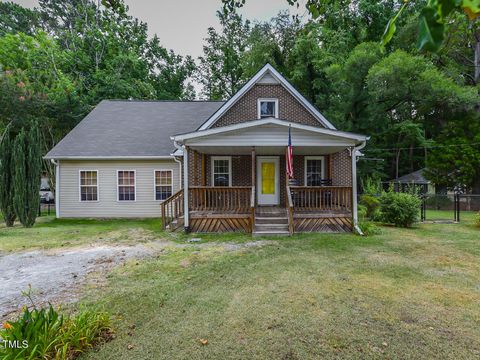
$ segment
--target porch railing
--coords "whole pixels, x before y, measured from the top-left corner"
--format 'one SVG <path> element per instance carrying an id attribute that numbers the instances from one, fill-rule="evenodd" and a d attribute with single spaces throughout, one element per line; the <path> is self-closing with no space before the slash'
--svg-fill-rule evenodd
<path id="1" fill-rule="evenodd" d="M 234 187 L 189 187 L 190 209 L 192 211 L 222 211 L 236 213 L 243 213 L 248 214 L 251 210 L 251 205 L 252 187 L 241 187 L 238 186 Z"/>
<path id="2" fill-rule="evenodd" d="M 184 214 L 184 195 L 183 188 L 168 198 L 161 204 L 162 220 L 162 224 L 164 231 L 168 227 L 173 230 L 174 222 L 177 221 L 176 227 L 179 227 L 178 221 Z"/>
<path id="3" fill-rule="evenodd" d="M 352 208 L 352 188 L 345 186 L 328 186 L 314 187 L 292 186 L 290 188 L 293 206 L 296 211 L 309 211 L 313 210 L 326 211 L 341 211 L 350 212 Z"/>

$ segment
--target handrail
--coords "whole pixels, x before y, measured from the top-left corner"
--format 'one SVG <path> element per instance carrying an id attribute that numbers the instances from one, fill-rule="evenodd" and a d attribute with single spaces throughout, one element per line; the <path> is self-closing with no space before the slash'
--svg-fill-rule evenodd
<path id="1" fill-rule="evenodd" d="M 293 219 L 294 207 L 291 194 L 290 186 L 287 185 L 287 200 L 288 222 L 288 226 L 290 235 L 292 235 L 294 232 L 294 226 Z"/>
<path id="2" fill-rule="evenodd" d="M 248 214 L 250 206 L 251 186 L 219 187 L 211 187 L 197 186 L 189 188 L 189 195 L 190 211 L 223 211 Z"/>
<path id="3" fill-rule="evenodd" d="M 251 196 L 250 203 L 250 223 L 251 231 L 253 234 L 254 229 L 255 219 L 255 186 L 252 186 Z"/>
<path id="4" fill-rule="evenodd" d="M 162 226 L 164 230 L 169 226 L 176 220 L 177 220 L 184 215 L 184 205 L 183 198 L 184 194 L 183 189 L 181 189 L 161 203 L 162 221 Z"/>
<path id="5" fill-rule="evenodd" d="M 291 186 L 292 198 L 295 211 L 300 210 L 340 211 L 346 211 L 350 212 L 352 209 L 352 186 Z"/>

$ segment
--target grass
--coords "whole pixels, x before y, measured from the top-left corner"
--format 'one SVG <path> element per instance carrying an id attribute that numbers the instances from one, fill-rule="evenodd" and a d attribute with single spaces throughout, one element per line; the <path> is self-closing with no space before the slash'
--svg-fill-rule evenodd
<path id="1" fill-rule="evenodd" d="M 160 223 L 158 219 L 136 219 L 128 220 L 124 219 L 106 220 L 102 221 L 90 219 L 56 219 L 52 216 L 43 216 L 38 218 L 34 227 L 30 229 L 26 229 L 17 223 L 11 228 L 6 228 L 4 223 L 0 223 L 0 251 L 11 251 L 37 249 L 44 249 L 84 245 L 93 243 L 114 244 L 120 244 L 137 243 L 141 241 L 149 241 L 154 236 L 160 234 Z"/>
<path id="2" fill-rule="evenodd" d="M 117 337 L 96 351 L 82 355 L 83 359 L 238 359 L 250 358 L 269 359 L 343 359 L 376 358 L 467 359 L 480 357 L 480 230 L 473 225 L 474 214 L 462 213 L 462 222 L 458 224 L 420 224 L 409 230 L 383 226 L 379 235 L 360 237 L 349 234 L 303 234 L 288 238 L 277 238 L 262 247 L 249 247 L 244 244 L 253 240 L 249 235 L 228 234 L 224 235 L 166 235 L 159 230 L 158 220 L 56 220 L 50 217 L 42 217 L 33 229 L 24 229 L 19 226 L 9 229 L 0 228 L 0 250 L 12 251 L 27 248 L 46 248 L 93 243 L 133 243 L 161 237 L 183 244 L 191 237 L 200 237 L 202 245 L 192 244 L 180 247 L 171 246 L 156 257 L 128 263 L 110 273 L 106 285 L 85 288 L 82 304 L 88 307 L 109 309 Z M 240 243 L 240 248 L 229 252 L 225 242 Z"/>
<path id="3" fill-rule="evenodd" d="M 157 258 L 133 263 L 112 272 L 107 288 L 87 290 L 84 303 L 107 307 L 115 317 L 117 338 L 96 352 L 85 355 L 85 359 L 241 359 L 248 358 L 271 359 L 341 359 L 376 358 L 468 359 L 480 357 L 480 232 L 466 216 L 461 224 L 423 224 L 409 230 L 383 226 L 381 234 L 364 238 L 348 234 L 315 234 L 276 239 L 276 243 L 257 248 L 244 248 L 238 251 L 226 251 L 221 242 L 236 240 L 236 235 L 201 235 L 202 241 L 210 243 L 208 247 L 172 248 Z M 247 239 L 239 235 L 240 243 Z"/>

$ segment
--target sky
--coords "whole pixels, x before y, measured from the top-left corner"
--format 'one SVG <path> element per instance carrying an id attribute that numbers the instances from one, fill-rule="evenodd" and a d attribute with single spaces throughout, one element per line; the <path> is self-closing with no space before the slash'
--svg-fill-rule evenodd
<path id="1" fill-rule="evenodd" d="M 159 37 L 162 45 L 168 49 L 172 49 L 177 53 L 183 55 L 190 55 L 195 58 L 202 55 L 203 40 L 206 36 L 208 27 L 218 28 L 218 20 L 215 12 L 220 9 L 222 5 L 221 0 L 124 0 L 130 9 L 129 14 L 148 24 L 150 35 L 156 33 Z M 300 8 L 288 6 L 287 0 L 247 0 L 245 6 L 239 11 L 245 18 L 251 20 L 263 21 L 268 20 L 282 10 L 289 10 L 293 14 L 303 15 L 305 11 L 304 0 L 300 0 Z M 34 7 L 38 5 L 38 0 L 13 0 L 18 4 L 28 7 Z"/>

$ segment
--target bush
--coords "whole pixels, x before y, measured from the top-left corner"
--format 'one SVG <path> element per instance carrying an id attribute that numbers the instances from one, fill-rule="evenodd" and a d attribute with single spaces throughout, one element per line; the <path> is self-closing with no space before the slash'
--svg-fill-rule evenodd
<path id="1" fill-rule="evenodd" d="M 378 197 L 373 196 L 368 194 L 365 194 L 360 196 L 360 204 L 364 205 L 366 208 L 366 215 L 369 219 L 373 220 L 377 220 L 378 218 L 380 202 L 378 198 Z"/>
<path id="2" fill-rule="evenodd" d="M 364 220 L 366 218 L 367 214 L 367 210 L 366 206 L 362 205 L 363 204 L 358 204 L 357 209 L 358 218 L 361 220 Z"/>
<path id="3" fill-rule="evenodd" d="M 72 317 L 59 314 L 51 305 L 47 308 L 29 310 L 25 307 L 22 315 L 17 321 L 5 323 L 0 331 L 0 338 L 8 342 L 16 342 L 17 347 L 0 347 L 0 358 L 7 360 L 12 359 L 73 359 L 102 339 L 109 339 L 112 333 L 108 314 L 84 309 L 77 315 Z"/>
<path id="4" fill-rule="evenodd" d="M 375 235 L 381 233 L 381 229 L 376 225 L 372 222 L 364 221 L 360 221 L 358 224 L 359 227 L 362 232 L 365 236 Z"/>
<path id="5" fill-rule="evenodd" d="M 479 227 L 480 227 L 480 211 L 476 214 L 475 215 L 474 221 L 476 226 Z"/>
<path id="6" fill-rule="evenodd" d="M 380 198 L 380 208 L 382 221 L 393 224 L 398 227 L 409 227 L 418 221 L 421 201 L 417 196 L 406 193 L 398 193 L 391 191 L 382 194 Z"/>

